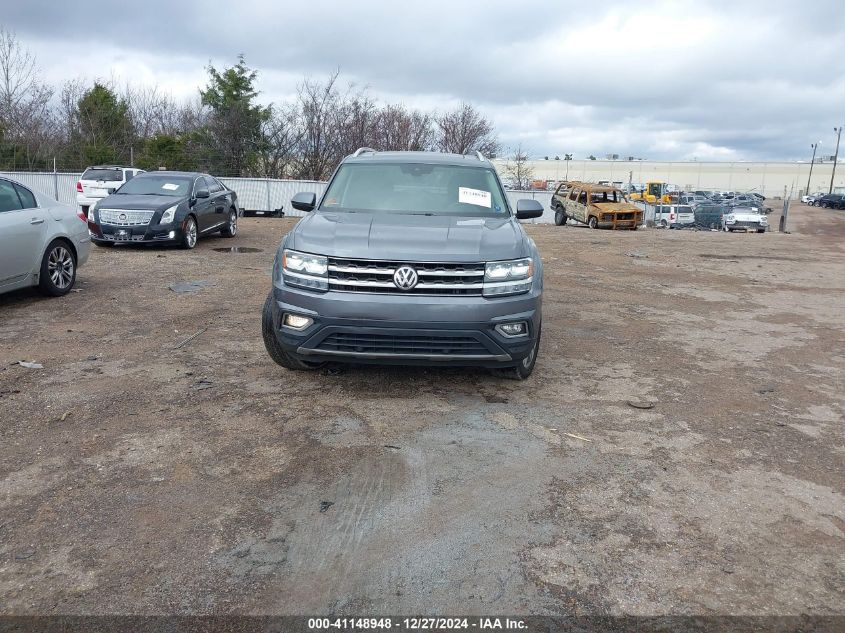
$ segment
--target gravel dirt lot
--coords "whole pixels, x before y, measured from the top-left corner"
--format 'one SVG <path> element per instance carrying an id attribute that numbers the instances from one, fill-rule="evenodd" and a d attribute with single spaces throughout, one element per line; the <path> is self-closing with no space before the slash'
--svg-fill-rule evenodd
<path id="1" fill-rule="evenodd" d="M 269 361 L 260 336 L 260 315 L 275 247 L 294 220 L 243 219 L 237 239 L 204 239 L 193 252 L 164 248 L 95 249 L 72 295 L 49 301 L 28 290 L 0 297 L 0 614 L 326 614 L 331 613 L 748 614 L 845 614 L 845 406 L 845 213 L 794 205 L 789 235 L 675 231 L 612 232 L 546 225 L 528 226 L 545 259 L 544 338 L 535 374 L 526 382 L 507 381 L 477 370 L 337 366 L 311 373 L 289 373 Z M 197 292 L 177 295 L 168 285 L 198 279 L 209 283 Z M 215 252 L 234 245 L 262 249 L 251 254 Z M 173 348 L 203 327 L 206 331 L 177 351 Z M 652 401 L 653 409 L 634 408 L 628 401 Z M 16 365 L 21 360 L 43 363 L 41 370 Z"/>

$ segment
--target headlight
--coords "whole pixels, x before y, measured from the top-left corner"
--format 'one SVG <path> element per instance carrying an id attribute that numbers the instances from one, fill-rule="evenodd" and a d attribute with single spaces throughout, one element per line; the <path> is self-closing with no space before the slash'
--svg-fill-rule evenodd
<path id="1" fill-rule="evenodd" d="M 328 290 L 328 262 L 325 256 L 316 255 L 285 249 L 282 255 L 282 276 L 285 284 L 315 290 Z"/>
<path id="2" fill-rule="evenodd" d="M 732 215 L 728 215 L 725 217 L 725 221 L 728 223 L 732 223 L 735 221 L 735 217 L 731 214 Z"/>
<path id="3" fill-rule="evenodd" d="M 492 262 L 486 263 L 483 290 L 483 296 L 499 296 L 523 293 L 530 291 L 532 285 L 533 261 L 530 257 L 516 260 Z"/>
<path id="4" fill-rule="evenodd" d="M 159 224 L 169 224 L 173 222 L 175 217 L 175 213 L 178 207 L 178 203 L 165 210 L 160 220 Z"/>

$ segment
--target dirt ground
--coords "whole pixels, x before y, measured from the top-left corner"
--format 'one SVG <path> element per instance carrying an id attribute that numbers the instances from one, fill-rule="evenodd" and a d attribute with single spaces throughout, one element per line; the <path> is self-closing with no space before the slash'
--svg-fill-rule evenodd
<path id="1" fill-rule="evenodd" d="M 80 274 L 78 292 L 53 301 L 26 290 L 0 297 L 0 614 L 327 613 L 749 614 L 845 614 L 845 406 L 845 213 L 794 205 L 789 235 L 647 230 L 621 233 L 537 224 L 528 227 L 545 259 L 544 338 L 535 374 L 520 384 L 481 371 L 336 366 L 312 373 L 290 373 L 271 363 L 260 337 L 260 315 L 275 247 L 294 220 L 243 219 L 237 239 L 204 239 L 192 253 L 170 248 L 96 249 Z M 168 285 L 198 279 L 210 284 L 191 294 L 176 294 Z M 262 249 L 256 253 L 216 252 L 234 245 Z M 41 370 L 16 365 L 20 359 L 44 364 Z M 652 401 L 652 409 L 634 408 L 628 401 Z M 204 332 L 179 349 L 173 348 L 199 330 Z"/>

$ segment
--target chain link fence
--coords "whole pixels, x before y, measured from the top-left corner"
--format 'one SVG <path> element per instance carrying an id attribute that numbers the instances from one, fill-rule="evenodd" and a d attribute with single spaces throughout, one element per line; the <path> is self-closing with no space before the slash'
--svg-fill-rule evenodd
<path id="1" fill-rule="evenodd" d="M 282 208 L 287 217 L 300 217 L 305 214 L 290 207 L 290 199 L 298 192 L 314 192 L 319 200 L 326 187 L 326 182 L 299 180 L 285 180 L 254 178 L 238 178 L 222 177 L 218 179 L 237 193 L 240 207 L 247 211 L 261 211 L 272 212 Z M 65 204 L 76 206 L 76 185 L 82 173 L 18 172 L 0 172 L 0 176 L 10 178 L 52 197 Z M 550 208 L 552 191 L 520 191 L 512 190 L 506 192 L 510 206 L 515 210 L 517 200 L 529 198 L 539 200 L 544 206 L 543 217 L 526 221 L 530 223 L 553 223 L 554 215 Z"/>
<path id="2" fill-rule="evenodd" d="M 286 216 L 301 217 L 305 213 L 293 209 L 290 204 L 290 199 L 298 192 L 314 192 L 319 199 L 325 189 L 327 183 L 312 181 L 264 179 L 254 178 L 224 178 L 218 179 L 237 193 L 239 204 L 242 209 L 249 211 L 275 211 L 282 208 Z M 76 185 L 82 173 L 16 172 L 0 172 L 0 176 L 12 179 L 52 197 L 65 204 L 76 206 Z"/>

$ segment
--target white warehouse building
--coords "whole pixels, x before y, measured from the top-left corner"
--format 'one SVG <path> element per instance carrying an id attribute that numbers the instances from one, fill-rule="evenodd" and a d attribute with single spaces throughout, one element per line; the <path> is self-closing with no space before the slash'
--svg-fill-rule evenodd
<path id="1" fill-rule="evenodd" d="M 767 197 L 782 197 L 791 194 L 794 199 L 806 192 L 810 167 L 809 162 L 736 162 L 621 160 L 557 160 L 550 156 L 549 160 L 531 160 L 526 163 L 531 171 L 533 180 L 544 180 L 552 184 L 566 179 L 592 182 L 603 181 L 618 182 L 642 184 L 648 181 L 657 181 L 673 184 L 682 190 L 756 191 Z M 833 162 L 817 163 L 813 165 L 809 192 L 829 192 Z M 837 166 L 833 188 L 834 192 L 845 193 L 845 164 L 840 160 Z M 509 161 L 503 158 L 493 160 L 503 182 L 508 182 L 507 167 Z"/>

